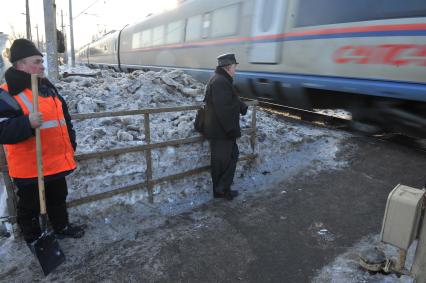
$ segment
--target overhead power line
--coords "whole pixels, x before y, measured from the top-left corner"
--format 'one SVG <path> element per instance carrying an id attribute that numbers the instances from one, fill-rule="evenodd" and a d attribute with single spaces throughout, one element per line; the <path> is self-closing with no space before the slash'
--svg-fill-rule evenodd
<path id="1" fill-rule="evenodd" d="M 76 16 L 72 18 L 75 19 L 82 15 L 83 14 L 95 4 L 98 2 L 99 2 L 99 0 L 95 0 L 95 1 L 82 11 Z"/>

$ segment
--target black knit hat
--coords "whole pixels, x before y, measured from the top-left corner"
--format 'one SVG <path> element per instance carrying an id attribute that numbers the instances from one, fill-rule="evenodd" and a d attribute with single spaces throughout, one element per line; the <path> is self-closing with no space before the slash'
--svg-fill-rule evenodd
<path id="1" fill-rule="evenodd" d="M 44 56 L 42 54 L 36 47 L 32 41 L 22 38 L 20 39 L 16 39 L 12 44 L 10 48 L 10 62 L 13 63 L 21 59 L 36 55 Z"/>

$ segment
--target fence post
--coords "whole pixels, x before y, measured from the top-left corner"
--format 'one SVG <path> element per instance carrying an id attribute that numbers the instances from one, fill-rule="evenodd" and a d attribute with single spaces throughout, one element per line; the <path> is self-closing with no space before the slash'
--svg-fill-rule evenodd
<path id="1" fill-rule="evenodd" d="M 5 153 L 3 146 L 0 146 L 0 160 L 1 174 L 3 178 L 6 190 L 6 201 L 8 216 L 10 217 L 8 222 L 12 225 L 11 230 L 14 237 L 18 237 L 18 232 L 16 223 L 17 207 L 17 200 L 16 195 L 14 190 L 14 186 L 10 177 L 7 170 L 7 165 Z"/>
<path id="2" fill-rule="evenodd" d="M 253 155 L 255 151 L 256 141 L 256 114 L 257 104 L 254 104 L 253 106 L 252 115 L 251 126 L 252 130 L 251 135 L 250 142 L 252 150 Z"/>
<path id="3" fill-rule="evenodd" d="M 145 152 L 146 162 L 146 167 L 147 165 L 146 172 L 146 186 L 148 190 L 149 200 L 150 203 L 153 203 L 153 195 L 152 174 L 152 160 L 151 149 L 147 149 Z M 148 145 L 151 143 L 150 132 L 150 128 L 149 113 L 145 113 L 144 116 L 144 121 L 145 139 Z"/>

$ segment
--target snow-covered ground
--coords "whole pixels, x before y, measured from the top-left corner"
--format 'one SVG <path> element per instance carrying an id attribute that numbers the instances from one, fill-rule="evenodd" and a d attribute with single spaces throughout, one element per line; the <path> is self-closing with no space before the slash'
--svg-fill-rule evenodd
<path id="1" fill-rule="evenodd" d="M 359 253 L 365 250 L 370 250 L 377 247 L 380 250 L 384 252 L 387 258 L 397 261 L 398 250 L 393 246 L 380 242 L 379 235 L 370 235 L 365 237 L 353 247 L 338 257 L 330 264 L 324 267 L 320 272 L 317 277 L 313 279 L 312 283 L 322 283 L 326 282 L 333 283 L 365 283 L 369 282 L 392 283 L 413 283 L 413 278 L 403 275 L 399 277 L 394 274 L 385 275 L 381 273 L 370 273 L 361 269 L 359 263 Z M 411 246 L 407 254 L 407 258 L 405 266 L 408 271 L 412 265 L 417 241 L 415 241 Z"/>
<path id="2" fill-rule="evenodd" d="M 257 136 L 255 152 L 259 155 L 253 163 L 239 162 L 233 186 L 244 195 L 264 190 L 284 180 L 302 172 L 308 176 L 326 170 L 342 170 L 348 163 L 335 158 L 349 134 L 342 132 L 277 120 L 273 115 L 258 110 L 257 115 Z M 204 85 L 178 70 L 165 70 L 158 72 L 147 72 L 137 71 L 130 74 L 118 73 L 109 70 L 95 71 L 82 67 L 61 69 L 73 73 L 97 73 L 96 77 L 71 76 L 63 79 L 56 85 L 66 100 L 71 113 L 81 113 L 126 110 L 146 108 L 191 105 L 202 101 Z M 72 221 L 90 223 L 88 232 L 79 244 L 86 249 L 98 249 L 108 243 L 131 237 L 136 238 L 141 229 L 155 227 L 162 216 L 180 213 L 212 200 L 210 174 L 206 173 L 154 186 L 154 204 L 149 204 L 147 192 L 142 189 L 101 201 L 75 207 L 70 210 Z M 142 152 L 79 162 L 79 168 L 69 177 L 69 200 L 107 191 L 128 185 L 143 182 L 145 177 L 145 156 Z M 111 118 L 93 119 L 74 122 L 78 143 L 77 154 L 145 144 L 143 116 L 124 116 Z M 152 154 L 154 178 L 177 173 L 209 164 L 208 142 L 154 150 Z M 198 135 L 193 129 L 194 111 L 151 114 L 151 142 L 157 142 Z M 22 270 L 13 279 L 24 282 L 30 278 L 42 279 L 27 248 L 19 241 L 4 238 L 0 243 L 0 274 L 8 275 L 14 274 L 18 266 L 33 266 Z M 364 282 L 364 274 L 345 254 L 320 273 L 316 282 Z M 240 156 L 251 154 L 249 136 L 244 136 L 239 140 Z M 66 265 L 75 264 L 79 255 L 74 248 L 70 253 Z M 252 112 L 250 108 L 248 114 L 241 119 L 243 129 L 250 126 Z M 389 281 L 391 277 L 377 275 L 374 282 L 411 282 L 407 281 Z M 361 243 L 353 249 L 357 251 L 366 245 Z M 367 245 L 372 245 L 374 241 L 367 238 Z M 144 220 L 138 220 L 139 215 L 146 215 Z M 346 281 L 356 277 L 362 281 Z M 110 229 L 104 226 L 119 228 Z"/>

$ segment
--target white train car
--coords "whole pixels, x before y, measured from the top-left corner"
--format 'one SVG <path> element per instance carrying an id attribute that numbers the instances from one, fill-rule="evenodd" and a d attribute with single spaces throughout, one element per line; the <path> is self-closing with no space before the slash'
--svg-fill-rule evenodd
<path id="1" fill-rule="evenodd" d="M 237 70 L 236 83 L 242 93 L 246 96 L 304 108 L 345 108 L 351 111 L 355 119 L 368 123 L 379 123 L 394 130 L 426 130 L 426 0 L 359 0 L 355 1 L 343 0 L 194 0 L 184 2 L 177 9 L 145 19 L 139 23 L 128 26 L 111 36 L 112 46 L 116 46 L 108 56 L 93 53 L 89 46 L 88 63 L 95 63 L 129 71 L 137 69 L 180 68 L 204 81 L 210 76 L 216 64 L 216 56 L 229 52 L 235 53 L 240 63 Z"/>
<path id="2" fill-rule="evenodd" d="M 112 31 L 94 42 L 86 45 L 78 51 L 77 56 L 77 62 L 82 64 L 86 64 L 95 67 L 109 67 L 114 69 L 119 70 L 118 55 L 119 46 L 118 43 L 119 31 Z"/>

